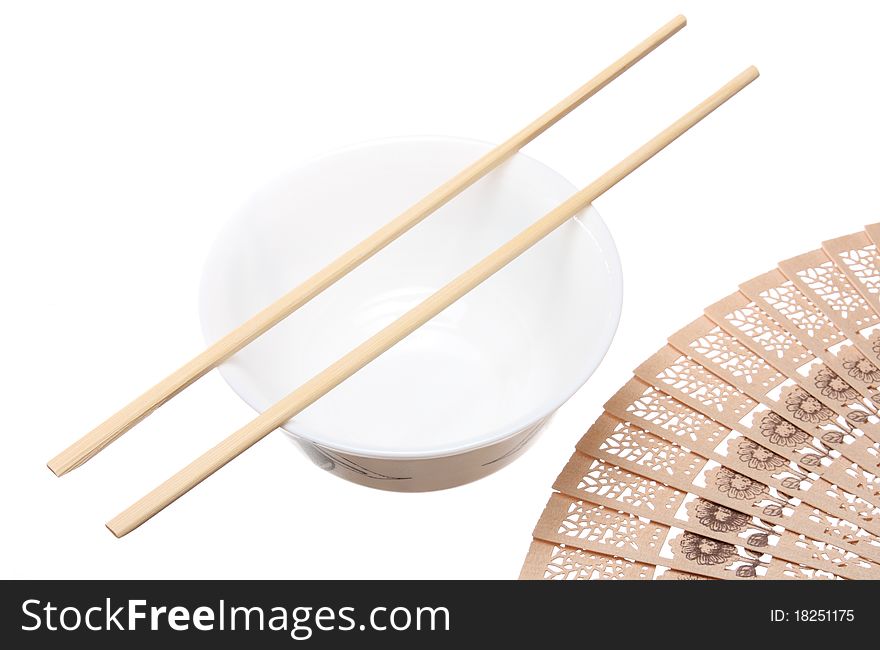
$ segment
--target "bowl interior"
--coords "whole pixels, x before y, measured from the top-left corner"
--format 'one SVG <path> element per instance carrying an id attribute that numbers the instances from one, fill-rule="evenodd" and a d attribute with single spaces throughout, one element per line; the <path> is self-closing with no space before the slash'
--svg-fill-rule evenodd
<path id="1" fill-rule="evenodd" d="M 488 443 L 511 434 L 554 410 L 585 382 L 605 353 L 620 317 L 621 285 L 619 262 L 611 237 L 597 214 L 591 207 L 286 424 L 287 431 L 337 450 L 382 457 L 443 455 Z M 491 148 L 485 143 L 441 138 L 414 138 L 374 142 L 322 157 L 280 179 L 248 202 L 225 228 L 211 251 L 202 282 L 201 318 L 207 340 L 215 340 L 302 281 Z M 236 392 L 257 410 L 265 409 L 496 248 L 573 193 L 574 187 L 557 173 L 520 153 L 222 365 L 221 373 Z"/>

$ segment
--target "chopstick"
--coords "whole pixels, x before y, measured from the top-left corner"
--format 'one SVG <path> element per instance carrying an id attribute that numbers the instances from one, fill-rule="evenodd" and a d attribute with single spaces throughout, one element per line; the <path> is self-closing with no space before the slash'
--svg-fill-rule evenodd
<path id="1" fill-rule="evenodd" d="M 108 522 L 106 527 L 118 537 L 124 536 L 148 520 L 274 430 L 293 417 L 515 259 L 647 161 L 754 80 L 759 74 L 755 67 L 750 67 L 590 184 L 575 194 L 422 302 L 295 390 Z"/>
<path id="2" fill-rule="evenodd" d="M 680 15 L 670 21 L 600 73 L 509 139 L 496 147 L 420 200 L 405 211 L 292 290 L 211 345 L 201 353 L 137 398 L 48 462 L 49 469 L 59 477 L 87 461 L 164 403 L 267 331 L 409 230 L 513 155 L 519 150 L 622 74 L 686 25 L 686 18 Z"/>

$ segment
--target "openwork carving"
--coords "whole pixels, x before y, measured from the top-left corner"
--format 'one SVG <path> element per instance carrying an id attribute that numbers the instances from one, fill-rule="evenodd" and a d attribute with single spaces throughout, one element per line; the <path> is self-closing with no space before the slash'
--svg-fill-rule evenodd
<path id="1" fill-rule="evenodd" d="M 750 411 L 757 404 L 754 400 L 732 385 L 725 382 L 701 365 L 682 355 L 678 355 L 674 361 L 666 364 L 652 379 L 652 383 L 658 383 L 661 388 L 668 388 L 697 402 L 710 414 L 730 412 L 735 417 L 741 417 Z"/>
<path id="2" fill-rule="evenodd" d="M 640 554 L 644 549 L 651 550 L 656 549 L 665 536 L 663 527 L 630 515 L 581 501 L 570 501 L 565 516 L 559 523 L 556 534 L 588 543 L 587 549 L 592 544 L 624 554 Z"/>
<path id="3" fill-rule="evenodd" d="M 879 350 L 860 350 L 849 336 L 829 319 L 820 308 L 777 270 L 758 277 L 742 285 L 742 292 L 754 300 L 783 323 L 832 370 L 845 379 L 868 400 L 874 409 L 880 404 L 880 371 L 875 363 L 868 360 L 866 354 L 880 363 Z M 785 296 L 786 301 L 776 300 L 777 296 Z"/>
<path id="4" fill-rule="evenodd" d="M 834 325 L 830 319 L 789 280 L 782 278 L 779 283 L 759 292 L 759 296 L 781 317 L 781 322 L 794 327 L 801 337 L 814 340 L 820 341 L 824 347 L 829 347 L 845 339 L 845 335 Z M 747 287 L 743 287 L 747 292 Z"/>
<path id="5" fill-rule="evenodd" d="M 715 443 L 732 430 L 738 431 L 819 475 L 832 474 L 842 487 L 870 503 L 880 502 L 871 491 L 842 473 L 829 452 L 836 450 L 866 468 L 880 467 L 880 444 L 866 437 L 861 427 L 869 428 L 874 436 L 880 437 L 880 429 L 868 421 L 875 411 L 857 403 L 840 409 L 845 416 L 796 384 L 781 386 L 776 400 L 768 398 L 761 402 L 774 410 L 759 407 L 759 402 L 744 394 L 698 364 L 666 346 L 636 369 L 636 375 L 657 385 L 669 399 L 656 398 L 656 390 L 644 382 L 630 382 L 606 405 L 609 411 L 625 419 L 643 420 L 652 423 L 680 418 L 695 422 L 705 412 L 727 429 L 704 443 Z M 690 446 L 701 453 L 709 453 L 692 429 L 678 432 L 691 438 Z M 733 403 L 735 410 L 727 408 Z"/>
<path id="6" fill-rule="evenodd" d="M 640 395 L 625 406 L 625 417 L 636 418 L 654 425 L 670 433 L 691 443 L 716 444 L 729 433 L 729 429 L 662 392 L 646 384 Z"/>
<path id="7" fill-rule="evenodd" d="M 844 246 L 835 252 L 835 260 L 850 280 L 855 280 L 854 284 L 861 289 L 862 293 L 874 296 L 880 295 L 880 265 L 878 265 L 877 246 L 868 239 L 864 233 L 859 233 L 853 237 L 841 238 L 849 241 L 856 247 Z"/>
<path id="8" fill-rule="evenodd" d="M 580 549 L 534 539 L 522 572 L 519 579 L 534 580 L 647 580 L 656 579 L 657 567 L 619 557 L 591 552 Z"/>
<path id="9" fill-rule="evenodd" d="M 694 344 L 715 328 L 708 319 L 702 318 L 670 337 L 670 341 L 681 349 L 686 349 L 695 359 L 690 366 L 698 362 L 708 365 L 721 376 L 716 383 L 726 380 L 750 397 L 774 410 L 796 426 L 806 428 L 812 435 L 844 453 L 856 453 L 849 443 L 867 432 L 875 440 L 880 440 L 880 429 L 877 425 L 878 408 L 872 401 L 863 400 L 859 392 L 836 372 L 818 360 L 810 352 L 811 368 L 805 377 L 799 370 L 803 359 L 776 361 L 787 366 L 792 379 L 780 374 L 760 386 L 747 382 L 742 375 L 730 374 L 724 366 L 713 366 L 713 360 L 705 356 Z M 656 370 L 669 355 L 662 350 L 636 370 L 636 374 L 645 377 L 645 367 L 661 379 L 651 379 L 655 384 L 698 409 L 708 412 L 703 404 L 694 401 L 678 389 L 684 382 L 659 384 L 671 372 L 666 369 Z M 726 338 L 717 337 L 716 346 L 727 349 L 726 358 L 741 356 L 740 365 L 754 366 L 756 361 L 762 359 L 751 349 L 739 343 L 735 337 L 728 334 Z M 743 302 L 742 294 L 734 294 L 706 311 L 720 318 L 729 313 L 730 305 Z M 712 414 L 728 426 L 735 428 L 739 419 L 734 420 L 719 406 Z M 677 362 L 675 375 L 680 376 L 688 372 L 695 373 L 688 365 Z M 865 457 L 851 456 L 855 460 L 863 461 Z"/>
<path id="10" fill-rule="evenodd" d="M 657 509 L 675 509 L 680 505 L 682 494 L 678 491 L 667 487 L 654 480 L 645 478 L 599 460 L 593 458 L 592 465 L 583 471 L 576 489 L 590 495 L 593 502 L 597 499 L 601 499 L 603 503 L 611 503 L 630 512 L 643 512 L 658 520 L 662 515 L 658 516 Z"/>
<path id="11" fill-rule="evenodd" d="M 784 261 L 775 269 L 747 282 L 669 338 L 669 344 L 638 366 L 633 377 L 605 405 L 606 412 L 592 425 L 554 483 L 555 489 L 538 523 L 522 577 L 555 580 L 606 579 L 813 579 L 817 578 L 880 579 L 880 233 L 880 223 L 864 231 L 822 243 L 824 248 Z"/>
<path id="12" fill-rule="evenodd" d="M 558 545 L 553 545 L 552 555 L 547 564 L 545 579 L 626 579 L 637 564 L 622 558 L 583 551 L 579 549 L 566 548 Z"/>
<path id="13" fill-rule="evenodd" d="M 761 353 L 769 359 L 778 361 L 784 359 L 790 364 L 798 366 L 811 360 L 815 356 L 807 349 L 786 329 L 768 315 L 753 302 L 749 302 L 723 315 L 725 324 L 734 329 L 737 336 L 745 337 L 758 347 Z M 732 342 L 727 343 L 732 346 Z"/>
<path id="14" fill-rule="evenodd" d="M 638 468 L 654 476 L 671 477 L 676 476 L 695 478 L 705 464 L 706 460 L 677 445 L 670 445 L 669 442 L 627 422 L 618 422 L 607 436 L 598 441 L 601 450 L 610 457 L 629 467 Z"/>
<path id="15" fill-rule="evenodd" d="M 839 328 L 851 338 L 856 338 L 857 346 L 860 331 L 878 323 L 878 316 L 859 292 L 846 276 L 823 251 L 818 250 L 780 263 L 780 269 L 800 290 L 814 301 Z"/>
<path id="16" fill-rule="evenodd" d="M 710 580 L 714 579 L 661 566 L 632 561 L 623 558 L 591 552 L 561 544 L 534 539 L 520 576 L 521 580 Z"/>
<path id="17" fill-rule="evenodd" d="M 773 448 L 785 457 L 799 464 L 805 456 L 827 459 L 828 453 L 821 439 L 791 423 L 792 413 L 785 417 L 775 412 L 755 409 L 758 403 L 745 396 L 750 407 L 748 411 L 752 418 L 751 425 L 742 420 L 743 413 L 725 411 L 723 401 L 711 412 L 715 422 L 715 436 L 699 438 L 699 431 L 694 429 L 684 432 L 690 439 L 692 448 L 703 453 L 711 453 L 719 441 L 729 436 L 732 430 L 740 431 L 747 436 Z M 682 383 L 663 385 L 665 399 L 656 398 L 657 390 L 643 382 L 630 382 L 606 405 L 609 411 L 624 419 L 634 419 L 652 424 L 665 421 L 675 421 L 679 418 L 697 422 L 703 416 L 701 412 L 710 410 L 699 400 L 677 389 Z M 667 355 L 662 352 L 635 370 L 640 377 L 646 374 L 664 374 L 656 371 L 656 366 L 663 366 L 659 359 Z M 788 422 L 787 427 L 779 426 L 779 433 L 768 437 L 768 419 L 775 425 L 779 422 Z M 846 445 L 845 431 L 835 431 L 834 445 Z M 682 364 L 678 372 L 682 373 L 694 365 L 692 361 L 690 365 Z M 649 399 L 652 408 L 650 412 L 640 407 Z M 703 421 L 700 430 L 712 430 L 712 425 Z M 812 467 L 816 467 L 815 458 L 807 458 L 807 463 Z M 675 431 L 675 427 L 667 427 L 670 431 Z M 649 373 L 644 372 L 647 367 L 651 369 Z M 716 382 L 725 385 L 717 377 Z"/>
<path id="18" fill-rule="evenodd" d="M 851 578 L 879 577 L 880 569 L 877 565 L 845 549 L 837 549 L 830 544 L 788 531 L 778 524 L 769 523 L 756 516 L 664 484 L 656 480 L 625 469 L 614 463 L 576 452 L 565 466 L 553 487 L 566 495 L 694 533 L 763 553 L 768 553 L 782 559 Z M 819 553 L 827 547 L 829 554 L 840 558 L 849 557 L 850 564 L 836 564 Z M 761 486 L 757 489 L 763 495 L 769 494 L 769 488 Z M 767 499 L 768 504 L 780 505 L 779 500 Z"/>
<path id="19" fill-rule="evenodd" d="M 686 349 L 680 350 L 699 360 L 720 374 L 735 377 L 748 384 L 754 384 L 766 390 L 776 385 L 784 380 L 784 375 L 762 358 L 750 352 L 735 338 L 716 325 L 707 323 L 708 331 L 703 332 L 687 343 Z"/>
<path id="20" fill-rule="evenodd" d="M 678 570 L 710 577 L 729 579 L 753 579 L 759 577 L 782 579 L 804 579 L 821 575 L 827 578 L 837 577 L 832 574 L 787 562 L 742 547 L 642 519 L 628 513 L 614 510 L 554 493 L 535 528 L 536 536 L 547 541 L 561 543 L 588 551 L 625 557 L 641 563 L 667 566 Z"/>
<path id="21" fill-rule="evenodd" d="M 715 444 L 687 443 L 679 440 L 674 433 L 645 420 L 636 420 L 635 428 L 644 427 L 648 432 L 669 442 L 685 444 L 703 458 L 717 462 L 732 470 L 789 495 L 795 496 L 817 508 L 843 517 L 855 525 L 866 528 L 876 534 L 880 534 L 880 508 L 873 506 L 874 494 L 871 487 L 846 472 L 849 462 L 838 459 L 830 464 L 836 485 L 802 468 L 788 459 L 783 467 L 774 467 L 782 456 L 765 447 L 755 440 L 758 457 L 771 459 L 762 464 L 754 462 L 755 452 L 750 455 L 739 446 L 745 438 L 740 434 L 728 431 L 725 454 L 718 451 Z M 593 433 L 598 440 L 610 428 L 612 420 L 600 418 L 578 447 L 585 453 L 602 458 L 605 451 L 601 439 L 598 446 L 590 443 Z M 816 471 L 829 470 L 820 464 L 825 457 L 813 452 L 801 452 L 802 458 L 813 457 L 810 461 Z M 621 419 L 629 417 L 625 408 L 613 401 L 608 405 L 611 415 Z M 678 449 L 664 449 L 657 441 L 652 440 L 657 455 L 680 454 Z M 786 428 L 775 433 L 783 437 L 797 436 L 797 430 L 789 431 L 785 422 Z M 839 485 L 844 482 L 857 488 L 857 495 Z M 777 504 L 768 504 L 774 512 L 781 507 Z M 625 443 L 625 436 L 618 436 L 617 444 Z M 786 444 L 773 445 L 779 449 L 787 449 Z M 675 472 L 670 468 L 668 476 Z M 646 472 L 632 468 L 642 474 Z M 732 505 L 736 508 L 738 504 L 734 501 Z M 873 497 L 871 502 L 865 497 Z"/>
<path id="22" fill-rule="evenodd" d="M 801 504 L 787 500 L 769 486 L 757 488 L 758 498 L 752 504 L 731 497 L 716 488 L 718 476 L 709 465 L 710 461 L 628 423 L 603 415 L 577 445 L 582 452 L 573 455 L 553 486 L 569 496 L 626 511 L 634 515 L 731 543 L 774 555 L 792 562 L 852 578 L 863 577 L 878 570 L 871 558 L 880 558 L 880 539 L 854 525 Z M 687 467 L 689 477 L 680 472 L 668 474 L 655 470 L 648 464 L 639 464 L 639 459 L 656 455 L 677 458 L 681 467 Z M 598 473 L 617 477 L 626 486 L 620 490 L 607 490 L 604 481 L 595 480 Z M 701 497 L 686 504 L 687 515 L 682 515 L 681 504 L 691 498 L 688 493 Z M 620 448 L 630 450 L 626 458 L 615 455 Z M 639 496 L 631 499 L 626 494 L 630 492 Z M 655 500 L 652 505 L 645 501 L 649 497 Z M 749 522 L 741 529 L 744 516 Z M 869 555 L 860 555 L 863 548 Z"/>

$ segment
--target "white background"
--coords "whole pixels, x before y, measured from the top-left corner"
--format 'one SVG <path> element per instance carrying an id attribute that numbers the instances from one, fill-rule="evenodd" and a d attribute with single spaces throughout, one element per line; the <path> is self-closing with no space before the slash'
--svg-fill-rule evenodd
<path id="1" fill-rule="evenodd" d="M 633 368 L 704 307 L 779 261 L 880 218 L 878 193 L 880 6 L 866 2 L 704 2 L 466 1 L 433 2 L 5 2 L 0 5 L 0 276 L 2 284 L 0 452 L 0 577 L 514 578 L 550 486 L 576 441 Z M 761 79 L 597 203 L 621 250 L 626 286 L 621 328 L 603 365 L 523 458 L 488 479 L 448 491 L 425 494 L 389 494 L 349 484 L 315 468 L 277 432 L 136 532 L 117 541 L 101 523 L 253 415 L 215 373 L 201 380 L 80 470 L 58 480 L 45 467 L 46 460 L 201 348 L 196 301 L 201 265 L 218 228 L 248 195 L 278 174 L 320 153 L 354 142 L 391 135 L 442 134 L 501 141 L 680 11 L 691 21 L 682 33 L 527 148 L 527 152 L 583 185 L 749 64 L 759 65 Z"/>

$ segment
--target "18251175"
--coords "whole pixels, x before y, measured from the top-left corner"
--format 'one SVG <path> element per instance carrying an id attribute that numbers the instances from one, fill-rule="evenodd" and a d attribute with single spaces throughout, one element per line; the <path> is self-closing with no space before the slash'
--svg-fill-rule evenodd
<path id="1" fill-rule="evenodd" d="M 854 622 L 854 610 L 850 609 L 799 609 L 794 612 L 796 622 Z"/>

